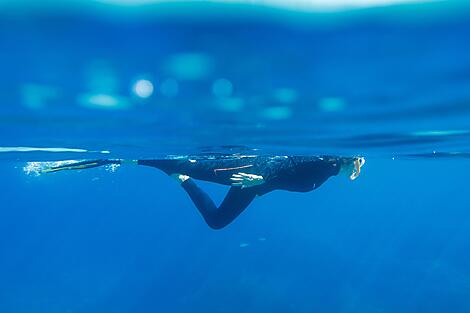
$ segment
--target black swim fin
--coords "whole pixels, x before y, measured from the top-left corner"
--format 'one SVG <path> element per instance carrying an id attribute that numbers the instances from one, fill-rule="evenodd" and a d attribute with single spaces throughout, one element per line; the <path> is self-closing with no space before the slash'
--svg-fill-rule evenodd
<path id="1" fill-rule="evenodd" d="M 97 160 L 93 160 L 77 161 L 79 162 L 65 164 L 58 166 L 46 168 L 41 170 L 41 173 L 50 173 L 65 170 L 78 170 L 92 168 L 110 164 L 121 164 L 121 160 L 99 159 Z"/>

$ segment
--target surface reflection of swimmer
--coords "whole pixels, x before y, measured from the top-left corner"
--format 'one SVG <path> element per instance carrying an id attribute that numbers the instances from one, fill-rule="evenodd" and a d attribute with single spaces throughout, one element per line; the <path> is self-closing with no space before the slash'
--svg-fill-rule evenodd
<path id="1" fill-rule="evenodd" d="M 348 175 L 352 180 L 359 176 L 361 168 L 365 161 L 362 157 L 304 156 L 249 156 L 233 155 L 199 156 L 195 155 L 168 159 L 144 160 L 102 160 L 86 161 L 54 167 L 45 170 L 42 172 L 52 172 L 61 170 L 90 168 L 110 164 L 134 164 L 154 167 L 166 173 L 176 179 L 188 194 L 209 226 L 214 229 L 220 229 L 229 224 L 246 209 L 256 196 L 260 196 L 275 190 L 284 190 L 298 192 L 307 192 L 318 188 L 330 177 L 343 173 Z M 218 208 L 209 196 L 191 178 L 231 186 L 225 198 Z"/>

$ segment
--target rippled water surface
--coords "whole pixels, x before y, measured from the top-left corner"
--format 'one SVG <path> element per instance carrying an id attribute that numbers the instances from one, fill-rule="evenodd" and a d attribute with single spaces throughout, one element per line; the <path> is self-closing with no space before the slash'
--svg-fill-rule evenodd
<path id="1" fill-rule="evenodd" d="M 454 6 L 422 4 L 388 9 L 369 9 L 342 13 L 306 14 L 240 7 L 237 15 L 222 7 L 207 6 L 207 15 L 182 13 L 177 8 L 159 15 L 159 6 L 140 11 L 125 8 L 107 15 L 105 10 L 46 10 L 26 13 L 13 9 L 2 13 L 0 39 L 3 47 L 0 53 L 2 73 L 0 138 L 3 146 L 61 147 L 111 151 L 116 154 L 128 153 L 147 156 L 200 149 L 205 147 L 240 146 L 266 149 L 270 152 L 335 153 L 361 153 L 390 156 L 405 153 L 468 152 L 469 133 L 470 61 L 470 21 L 464 4 L 459 10 Z"/>

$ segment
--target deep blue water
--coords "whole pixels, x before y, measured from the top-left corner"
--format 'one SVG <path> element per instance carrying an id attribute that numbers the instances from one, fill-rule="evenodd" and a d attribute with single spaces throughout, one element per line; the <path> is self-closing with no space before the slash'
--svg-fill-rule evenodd
<path id="1" fill-rule="evenodd" d="M 298 13 L 272 9 L 204 4 L 113 9 L 103 5 L 65 6 L 52 2 L 49 8 L 6 6 L 0 13 L 0 236 L 0 313 L 153 312 L 470 312 L 470 199 L 468 195 L 470 140 L 470 14 L 464 2 L 415 5 L 337 13 Z M 315 192 L 303 194 L 277 191 L 258 198 L 231 226 L 217 232 L 207 227 L 182 189 L 165 175 L 155 169 L 122 166 L 113 172 L 103 168 L 38 175 L 24 173 L 23 167 L 31 161 L 104 158 L 151 158 L 171 154 L 202 152 L 362 155 L 368 160 L 361 175 L 355 182 L 336 176 Z M 19 147 L 87 149 L 83 152 L 17 152 Z M 137 82 L 152 82 L 154 92 L 146 99 L 139 95 Z M 226 188 L 203 183 L 204 188 L 220 202 Z"/>

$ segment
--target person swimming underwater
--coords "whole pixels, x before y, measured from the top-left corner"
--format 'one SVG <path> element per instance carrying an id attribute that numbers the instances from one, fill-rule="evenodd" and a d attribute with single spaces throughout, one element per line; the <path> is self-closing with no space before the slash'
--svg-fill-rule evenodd
<path id="1" fill-rule="evenodd" d="M 275 190 L 284 190 L 296 192 L 308 192 L 319 188 L 328 178 L 342 173 L 347 174 L 352 181 L 357 178 L 366 159 L 360 157 L 308 156 L 258 156 L 236 155 L 194 155 L 164 159 L 154 159 L 132 160 L 108 159 L 78 162 L 45 169 L 41 172 L 51 172 L 89 168 L 112 164 L 133 164 L 154 167 L 164 172 L 175 179 L 187 193 L 210 228 L 215 229 L 220 229 L 228 225 L 240 215 L 257 196 L 261 196 Z M 222 203 L 217 207 L 208 194 L 201 189 L 192 179 L 211 182 L 231 186 Z"/>

